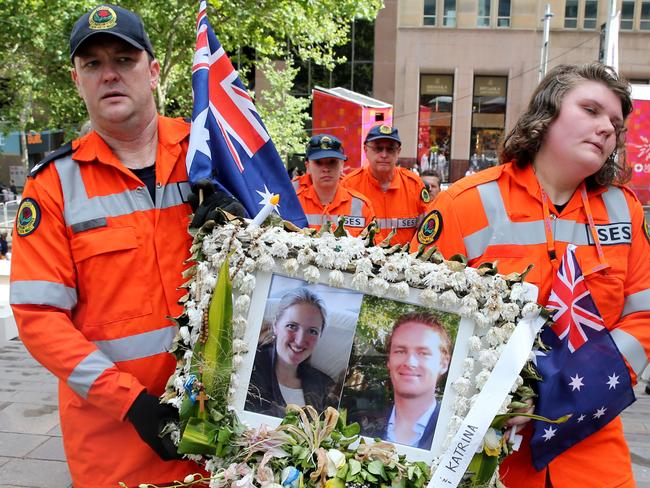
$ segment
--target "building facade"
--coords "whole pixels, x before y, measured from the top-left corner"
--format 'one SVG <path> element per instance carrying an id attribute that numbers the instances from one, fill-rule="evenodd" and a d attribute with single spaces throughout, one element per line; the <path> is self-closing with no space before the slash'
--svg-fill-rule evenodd
<path id="1" fill-rule="evenodd" d="M 394 123 L 399 129 L 403 144 L 401 156 L 410 162 L 428 163 L 443 173 L 443 180 L 453 181 L 465 175 L 468 170 L 479 170 L 496 163 L 498 145 L 524 109 L 539 80 L 543 37 L 543 19 L 548 3 L 552 11 L 547 69 L 562 63 L 581 63 L 599 59 L 603 26 L 607 21 L 609 0 L 385 0 L 385 7 L 376 19 L 373 89 L 373 97 L 394 104 Z M 650 0 L 616 0 L 621 14 L 619 45 L 619 71 L 633 83 L 648 83 L 650 79 Z"/>

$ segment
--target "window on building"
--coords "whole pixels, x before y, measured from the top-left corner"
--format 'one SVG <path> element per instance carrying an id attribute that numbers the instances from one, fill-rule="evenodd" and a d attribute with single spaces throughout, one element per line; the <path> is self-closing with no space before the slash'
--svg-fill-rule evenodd
<path id="1" fill-rule="evenodd" d="M 497 150 L 504 135 L 507 92 L 507 77 L 489 76 L 474 76 L 474 84 L 470 154 L 470 170 L 477 171 L 498 164 Z"/>
<path id="2" fill-rule="evenodd" d="M 498 7 L 498 12 L 497 27 L 510 27 L 511 5 L 511 0 L 499 0 Z"/>
<path id="3" fill-rule="evenodd" d="M 424 0 L 424 8 L 423 25 L 436 25 L 436 0 Z"/>
<path id="4" fill-rule="evenodd" d="M 565 11 L 564 28 L 577 28 L 578 6 L 578 0 L 567 0 L 565 6 Z"/>
<path id="5" fill-rule="evenodd" d="M 440 75 L 422 74 L 420 81 L 419 113 L 418 130 L 418 159 L 421 170 L 433 169 L 439 172 L 443 181 L 449 181 L 449 170 L 451 139 L 451 128 L 453 101 L 453 87 L 454 79 L 452 75 Z"/>
<path id="6" fill-rule="evenodd" d="M 621 7 L 621 17 L 620 26 L 621 30 L 632 30 L 634 26 L 634 18 L 635 0 L 623 0 Z"/>
<path id="7" fill-rule="evenodd" d="M 650 1 L 642 1 L 641 5 L 640 24 L 640 30 L 650 30 Z"/>
<path id="8" fill-rule="evenodd" d="M 597 24 L 598 4 L 598 0 L 586 0 L 584 7 L 584 18 L 583 27 L 586 29 L 595 29 Z"/>
<path id="9" fill-rule="evenodd" d="M 443 11 L 443 26 L 450 27 L 456 27 L 456 0 L 444 0 Z"/>
<path id="10" fill-rule="evenodd" d="M 490 14 L 491 0 L 478 0 L 478 6 L 477 27 L 490 27 Z"/>

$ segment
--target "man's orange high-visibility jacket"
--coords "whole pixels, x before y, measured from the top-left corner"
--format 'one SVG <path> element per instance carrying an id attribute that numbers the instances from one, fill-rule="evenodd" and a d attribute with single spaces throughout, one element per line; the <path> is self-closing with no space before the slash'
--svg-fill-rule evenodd
<path id="1" fill-rule="evenodd" d="M 22 341 L 34 357 L 59 378 L 60 416 L 65 452 L 75 488 L 115 488 L 120 480 L 130 486 L 174 481 L 198 470 L 197 465 L 186 461 L 165 462 L 142 440 L 125 416 L 138 394 L 145 388 L 152 395 L 161 395 L 175 366 L 175 358 L 167 351 L 178 329 L 167 318 L 181 314 L 179 285 L 191 242 L 187 229 L 191 210 L 186 198 L 190 190 L 185 165 L 189 125 L 181 120 L 158 117 L 155 204 L 143 183 L 119 160 L 95 131 L 72 143 L 72 154 L 63 155 L 38 170 L 26 183 L 14 231 L 10 297 Z"/>
<path id="2" fill-rule="evenodd" d="M 340 216 L 346 217 L 344 227 L 351 236 L 357 236 L 375 217 L 374 209 L 369 199 L 357 191 L 346 188 L 339 184 L 333 199 L 328 205 L 322 205 L 314 187 L 310 175 L 306 174 L 292 181 L 297 195 L 310 227 L 318 230 L 327 222 L 333 222 L 332 230 L 336 229 Z"/>
<path id="3" fill-rule="evenodd" d="M 418 175 L 404 168 L 396 167 L 394 177 L 389 186 L 385 191 L 381 187 L 379 181 L 370 174 L 369 166 L 366 166 L 353 171 L 344 177 L 341 185 L 357 191 L 364 195 L 371 201 L 375 211 L 379 230 L 375 242 L 379 242 L 389 234 L 393 228 L 397 229 L 397 234 L 391 239 L 391 244 L 402 244 L 410 242 L 416 230 L 422 221 L 429 201 L 429 195 Z"/>
<path id="4" fill-rule="evenodd" d="M 543 204 L 539 185 L 531 167 L 520 168 L 509 162 L 462 179 L 436 198 L 432 218 L 439 221 L 429 227 L 430 233 L 441 229 L 434 243 L 446 258 L 460 252 L 467 257 L 471 266 L 497 261 L 499 273 L 522 272 L 530 264 L 535 265 L 525 279 L 540 288 L 538 303 L 546 305 L 556 269 L 569 243 L 577 245 L 576 254 L 589 289 L 611 335 L 628 364 L 634 383 L 647 364 L 650 345 L 650 274 L 647 269 L 650 258 L 650 237 L 644 224 L 643 209 L 636 197 L 628 188 L 620 186 L 601 187 L 588 190 L 588 203 L 608 268 L 597 270 L 600 262 L 579 189 L 560 213 L 549 202 L 553 244 L 558 258 L 552 263 L 545 233 Z M 630 456 L 623 434 L 621 421 L 618 417 L 605 427 L 572 447 L 552 461 L 547 470 L 537 472 L 532 466 L 529 446 L 530 428 L 524 430 L 525 439 L 520 450 L 506 458 L 500 470 L 503 482 L 510 488 L 544 488 L 548 476 L 554 488 L 595 487 L 634 487 Z"/>

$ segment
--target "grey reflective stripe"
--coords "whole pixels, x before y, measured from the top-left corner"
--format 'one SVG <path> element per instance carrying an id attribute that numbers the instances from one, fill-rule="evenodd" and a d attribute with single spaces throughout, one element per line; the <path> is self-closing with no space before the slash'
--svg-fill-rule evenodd
<path id="1" fill-rule="evenodd" d="M 468 259 L 474 259 L 484 254 L 488 246 L 495 245 L 531 245 L 542 244 L 546 242 L 543 220 L 524 222 L 512 222 L 509 218 L 497 181 L 493 181 L 477 186 L 477 188 L 488 223 L 486 227 L 464 238 Z M 591 245 L 590 232 L 587 224 L 565 219 L 556 219 L 552 221 L 554 240 L 579 245 Z M 630 222 L 628 206 L 622 191 L 615 187 L 611 187 L 602 194 L 610 222 Z"/>
<path id="2" fill-rule="evenodd" d="M 297 191 L 299 187 L 299 180 L 292 180 L 291 182 L 294 189 L 295 190 Z"/>
<path id="3" fill-rule="evenodd" d="M 361 199 L 354 197 L 352 199 L 350 211 L 350 216 L 362 216 L 362 211 L 364 203 Z"/>
<path id="4" fill-rule="evenodd" d="M 113 340 L 94 341 L 94 344 L 109 358 L 115 362 L 126 361 L 144 358 L 168 351 L 176 334 L 177 330 L 176 326 L 171 326 L 156 330 Z"/>
<path id="5" fill-rule="evenodd" d="M 107 223 L 106 218 L 98 218 L 87 221 L 74 224 L 71 227 L 73 233 L 77 233 L 96 228 L 102 227 L 106 227 Z"/>
<path id="6" fill-rule="evenodd" d="M 622 316 L 628 315 L 632 313 L 643 311 L 650 311 L 650 289 L 646 289 L 630 295 L 625 298 L 625 302 L 623 311 Z"/>
<path id="7" fill-rule="evenodd" d="M 59 283 L 47 281 L 35 280 L 27 281 L 15 281 L 10 284 L 10 303 L 13 305 L 48 305 L 67 310 L 70 310 L 76 306 L 77 302 L 77 293 L 75 288 L 69 287 Z"/>
<path id="8" fill-rule="evenodd" d="M 191 192 L 190 182 L 184 181 L 182 182 L 172 183 L 165 185 L 156 186 L 156 207 L 161 209 L 181 205 L 188 202 L 188 196 Z"/>
<path id="9" fill-rule="evenodd" d="M 648 363 L 648 359 L 646 355 L 645 350 L 639 341 L 632 335 L 620 329 L 614 329 L 610 331 L 611 336 L 619 350 L 635 372 L 637 376 L 643 372 Z"/>
<path id="10" fill-rule="evenodd" d="M 602 194 L 602 197 L 606 207 L 610 223 L 618 223 L 623 222 L 627 223 L 631 222 L 629 209 L 623 192 L 620 188 L 611 186 L 613 187 L 608 187 L 607 191 Z"/>
<path id="11" fill-rule="evenodd" d="M 98 377 L 105 371 L 115 365 L 101 351 L 96 350 L 84 358 L 73 370 L 67 380 L 67 384 L 78 394 L 86 400 L 90 389 Z"/>
<path id="12" fill-rule="evenodd" d="M 325 216 L 321 214 L 305 214 L 305 215 L 307 219 L 308 225 L 315 225 L 319 226 L 323 224 L 327 220 L 326 216 Z"/>
<path id="13" fill-rule="evenodd" d="M 376 220 L 377 224 L 380 229 L 391 229 L 395 228 L 399 229 L 410 228 L 415 228 L 418 226 L 418 222 L 421 218 L 421 216 L 415 216 L 417 217 L 403 218 L 397 218 L 387 219 L 385 218 Z"/>
<path id="14" fill-rule="evenodd" d="M 139 211 L 146 211 L 154 208 L 151 197 L 147 189 L 143 186 L 133 190 L 127 190 L 114 194 L 89 198 L 82 179 L 79 165 L 69 156 L 55 161 L 55 166 L 59 175 L 63 192 L 64 202 L 64 217 L 67 225 L 75 226 L 101 218 L 123 216 Z M 188 182 L 180 182 L 162 186 L 155 191 L 160 195 L 158 208 L 165 208 L 185 203 L 189 189 Z"/>

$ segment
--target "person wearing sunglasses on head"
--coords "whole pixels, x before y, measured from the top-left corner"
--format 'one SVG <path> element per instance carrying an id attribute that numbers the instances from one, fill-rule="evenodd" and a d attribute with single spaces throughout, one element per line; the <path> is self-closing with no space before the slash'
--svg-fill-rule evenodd
<path id="1" fill-rule="evenodd" d="M 345 188 L 340 185 L 344 162 L 347 158 L 344 153 L 340 140 L 331 135 L 322 134 L 311 137 L 306 149 L 306 174 L 293 180 L 294 187 L 307 218 L 310 227 L 318 230 L 327 222 L 331 222 L 333 231 L 342 215 L 345 219 L 344 228 L 351 236 L 357 236 L 375 217 L 373 206 L 368 198 L 356 191 Z"/>
<path id="2" fill-rule="evenodd" d="M 401 244 L 409 242 L 423 219 L 430 196 L 418 175 L 406 169 L 396 166 L 401 147 L 401 141 L 397 129 L 387 125 L 377 125 L 369 131 L 364 142 L 364 148 L 368 164 L 348 174 L 343 181 L 343 185 L 360 192 L 369 198 L 375 208 L 379 230 L 376 239 L 381 240 L 388 236 L 393 229 L 397 231 L 390 244 Z"/>

